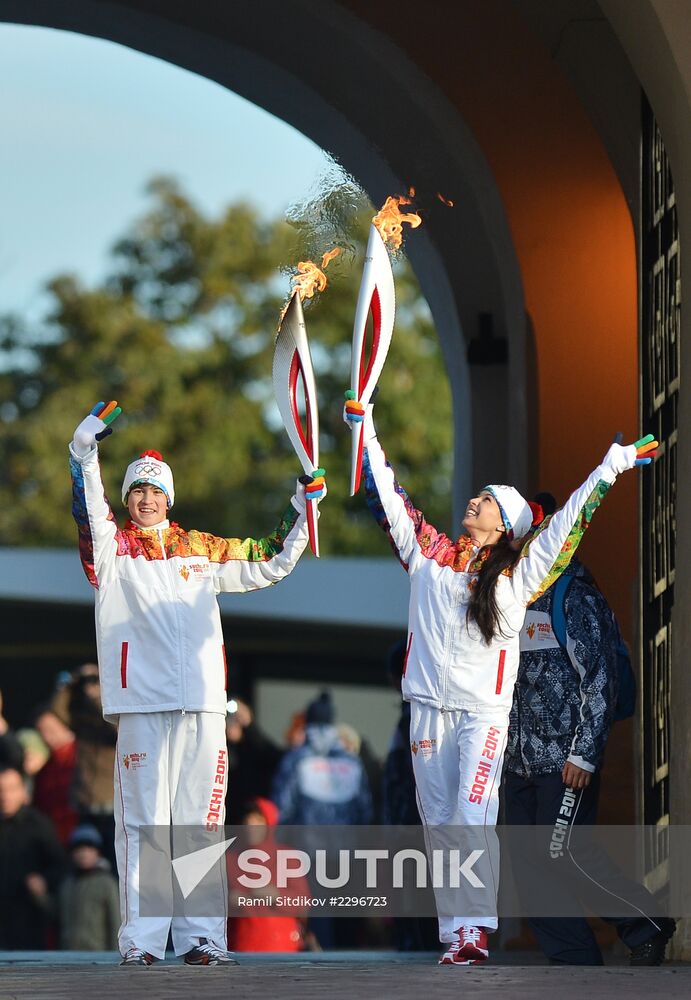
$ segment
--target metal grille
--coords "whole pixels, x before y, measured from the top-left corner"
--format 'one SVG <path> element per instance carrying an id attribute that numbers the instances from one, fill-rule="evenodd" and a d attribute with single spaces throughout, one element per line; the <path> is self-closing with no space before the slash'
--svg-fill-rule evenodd
<path id="1" fill-rule="evenodd" d="M 661 134 L 648 103 L 644 97 L 642 121 L 642 327 L 641 350 L 641 420 L 644 433 L 654 433 L 661 445 L 649 475 L 641 476 L 642 490 L 642 640 L 640 709 L 643 775 L 642 811 L 644 823 L 658 826 L 660 834 L 650 851 L 646 865 L 651 887 L 661 887 L 667 881 L 666 870 L 669 798 L 670 705 L 672 668 L 672 612 L 674 594 L 676 518 L 676 457 L 680 354 L 680 318 L 681 298 L 679 240 L 673 181 Z"/>

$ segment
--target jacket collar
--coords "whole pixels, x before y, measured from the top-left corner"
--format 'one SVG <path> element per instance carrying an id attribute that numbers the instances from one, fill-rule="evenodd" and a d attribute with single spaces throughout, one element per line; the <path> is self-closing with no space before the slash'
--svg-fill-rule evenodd
<path id="1" fill-rule="evenodd" d="M 167 529 L 172 528 L 177 529 L 178 527 L 177 522 L 171 522 L 167 519 L 162 520 L 155 525 L 145 528 L 137 524 L 133 520 L 128 519 L 125 525 L 125 530 L 131 531 L 145 535 Z"/>

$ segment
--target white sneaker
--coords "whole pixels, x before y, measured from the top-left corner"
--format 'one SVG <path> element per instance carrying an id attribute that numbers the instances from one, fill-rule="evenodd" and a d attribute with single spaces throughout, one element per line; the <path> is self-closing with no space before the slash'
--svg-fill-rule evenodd
<path id="1" fill-rule="evenodd" d="M 225 950 L 221 948 L 213 942 L 204 937 L 200 937 L 198 945 L 194 947 L 184 955 L 184 962 L 186 965 L 201 966 L 237 965 L 238 963 L 233 953 Z"/>
<path id="2" fill-rule="evenodd" d="M 137 947 L 132 947 L 125 953 L 119 966 L 143 966 L 148 967 L 153 964 L 154 958 L 151 954 Z"/>

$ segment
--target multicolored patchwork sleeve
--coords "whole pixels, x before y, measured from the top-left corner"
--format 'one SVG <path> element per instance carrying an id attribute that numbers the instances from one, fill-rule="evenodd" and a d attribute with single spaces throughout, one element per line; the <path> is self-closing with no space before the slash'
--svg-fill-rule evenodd
<path id="1" fill-rule="evenodd" d="M 543 594 L 556 580 L 569 564 L 589 525 L 594 513 L 613 484 L 612 474 L 605 466 L 599 466 L 565 503 L 525 545 L 520 558 L 513 571 L 512 578 L 515 594 L 525 605 L 530 604 Z"/>
<path id="2" fill-rule="evenodd" d="M 422 552 L 426 555 L 433 555 L 432 549 L 448 546 L 449 539 L 425 521 L 423 513 L 415 508 L 407 493 L 397 481 L 393 471 L 376 437 L 371 437 L 367 443 L 363 455 L 363 470 L 367 503 L 378 524 L 387 534 L 394 551 L 406 571 L 410 572 L 416 552 Z"/>
<path id="3" fill-rule="evenodd" d="M 98 452 L 95 448 L 83 458 L 79 458 L 70 448 L 70 469 L 72 481 L 72 511 L 78 530 L 80 558 L 87 578 L 93 587 L 98 588 L 115 564 L 117 545 L 117 525 L 103 486 L 98 458 Z"/>
<path id="4" fill-rule="evenodd" d="M 188 533 L 202 548 L 211 563 L 218 592 L 245 592 L 260 589 L 279 582 L 293 570 L 308 542 L 308 531 L 305 513 L 291 503 L 283 514 L 277 527 L 270 535 L 259 539 L 221 538 L 204 532 L 192 532 Z"/>

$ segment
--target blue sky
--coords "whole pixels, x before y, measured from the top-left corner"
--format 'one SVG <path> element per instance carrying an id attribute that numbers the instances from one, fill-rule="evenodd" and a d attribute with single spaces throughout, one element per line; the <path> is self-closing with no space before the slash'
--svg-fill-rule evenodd
<path id="1" fill-rule="evenodd" d="M 268 214 L 283 213 L 292 202 L 303 200 L 329 165 L 325 153 L 299 132 L 221 86 L 169 64 L 109 42 L 55 30 L 0 24 L 0 312 L 14 310 L 26 315 L 41 314 L 40 284 L 57 273 L 75 272 L 89 284 L 104 274 L 109 246 L 146 205 L 143 189 L 147 178 L 160 173 L 176 175 L 201 208 L 213 214 L 233 199 L 249 198 Z"/>

